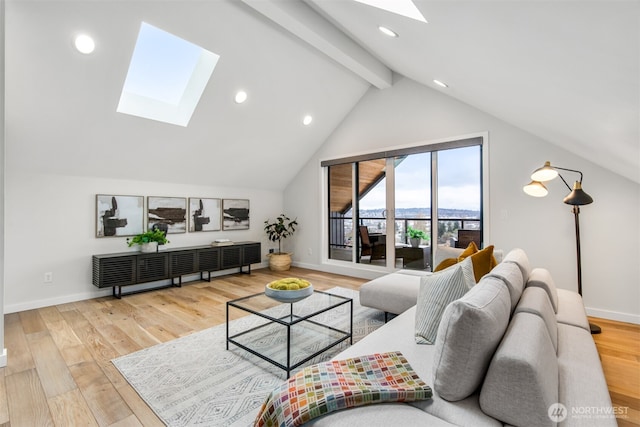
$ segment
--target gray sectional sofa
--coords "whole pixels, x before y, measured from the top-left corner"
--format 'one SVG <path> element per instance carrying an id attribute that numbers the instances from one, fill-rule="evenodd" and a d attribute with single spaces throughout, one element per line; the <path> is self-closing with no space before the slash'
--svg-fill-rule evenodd
<path id="1" fill-rule="evenodd" d="M 341 359 L 374 353 L 401 351 L 416 372 L 434 391 L 430 400 L 412 403 L 386 403 L 353 408 L 328 414 L 305 424 L 315 426 L 452 426 L 589 426 L 600 427 L 617 425 L 598 353 L 591 335 L 582 300 L 577 293 L 556 288 L 548 271 L 540 268 L 532 269 L 524 250 L 517 249 L 508 253 L 500 263 L 461 298 L 449 304 L 442 315 L 434 345 L 415 344 L 415 331 L 417 291 L 420 287 L 421 275 L 403 274 L 398 285 L 406 297 L 416 288 L 414 300 L 394 300 L 384 296 L 389 291 L 388 282 L 372 281 L 362 286 L 362 304 L 375 301 L 376 308 L 400 314 L 379 329 L 333 358 Z M 376 290 L 383 293 L 374 299 Z"/>

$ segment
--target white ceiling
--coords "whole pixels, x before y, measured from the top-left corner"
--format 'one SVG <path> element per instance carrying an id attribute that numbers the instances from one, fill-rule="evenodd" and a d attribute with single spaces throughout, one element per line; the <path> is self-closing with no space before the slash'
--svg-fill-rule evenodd
<path id="1" fill-rule="evenodd" d="M 640 1 L 413 1 L 430 23 L 421 23 L 348 0 L 298 0 L 120 1 L 92 0 L 58 1 L 6 0 L 6 98 L 7 162 L 13 166 L 51 173 L 196 184 L 273 189 L 283 189 L 371 86 L 383 89 L 393 84 L 392 73 L 400 74 L 434 88 L 640 183 Z M 200 45 L 222 56 L 187 128 L 115 113 L 141 20 Z M 82 30 L 96 38 L 97 50 L 89 57 L 72 50 L 72 36 Z M 401 35 L 396 39 L 385 38 L 376 28 L 383 23 Z M 239 88 L 247 91 L 250 99 L 243 105 L 234 104 L 233 97 Z M 311 127 L 300 124 L 305 113 L 315 116 Z M 439 89 L 433 82 L 434 77 L 449 84 L 449 89 Z"/>

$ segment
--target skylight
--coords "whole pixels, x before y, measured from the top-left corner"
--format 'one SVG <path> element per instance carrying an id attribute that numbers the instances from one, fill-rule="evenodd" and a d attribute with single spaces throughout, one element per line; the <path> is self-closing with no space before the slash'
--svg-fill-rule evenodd
<path id="1" fill-rule="evenodd" d="M 117 111 L 122 113 L 182 126 L 187 126 L 220 56 L 190 42 L 143 22 L 138 37 L 122 92 Z"/>
<path id="2" fill-rule="evenodd" d="M 361 3 L 366 4 L 380 9 L 416 20 L 427 23 L 427 21 L 422 14 L 411 0 L 353 0 Z"/>

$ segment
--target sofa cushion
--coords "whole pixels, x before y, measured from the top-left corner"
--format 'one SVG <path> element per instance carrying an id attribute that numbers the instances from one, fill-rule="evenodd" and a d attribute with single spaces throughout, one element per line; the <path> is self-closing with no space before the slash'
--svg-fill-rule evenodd
<path id="1" fill-rule="evenodd" d="M 528 279 L 531 272 L 531 268 L 529 260 L 525 252 L 521 248 L 517 248 L 512 250 L 504 257 L 503 262 L 508 262 L 515 263 L 520 269 L 522 273 L 525 284 Z"/>
<path id="2" fill-rule="evenodd" d="M 416 305 L 391 320 L 383 326 L 347 348 L 332 359 L 337 360 L 378 352 L 401 351 L 419 376 L 428 384 L 432 386 L 433 396 L 431 400 L 416 402 L 409 404 L 433 416 L 458 426 L 463 425 L 478 427 L 502 427 L 503 424 L 483 413 L 479 405 L 477 392 L 466 399 L 455 402 L 450 402 L 441 398 L 433 386 L 433 369 L 435 350 L 436 345 L 419 345 L 415 343 L 414 336 Z M 354 423 L 354 425 L 371 425 L 390 426 L 420 425 L 431 426 L 430 420 L 422 423 L 421 419 L 416 419 L 409 422 L 402 422 L 406 418 L 399 419 L 396 423 L 372 422 L 375 418 L 365 417 L 362 422 Z M 353 408 L 328 416 L 329 419 L 339 418 L 341 412 L 355 412 Z"/>
<path id="3" fill-rule="evenodd" d="M 419 344 L 434 344 L 442 314 L 448 304 L 464 295 L 475 283 L 472 261 L 470 257 L 451 268 L 421 278 L 420 288 L 417 300 L 417 308 L 415 322 L 415 341 Z"/>
<path id="4" fill-rule="evenodd" d="M 563 427 L 575 426 L 580 427 L 596 427 L 617 426 L 617 421 L 614 413 L 603 413 L 585 414 L 585 409 L 594 408 L 604 411 L 612 407 L 609 393 L 596 346 L 589 330 L 585 330 L 570 325 L 558 324 L 558 345 L 559 390 L 558 401 L 567 407 L 568 416 L 562 424 Z"/>
<path id="5" fill-rule="evenodd" d="M 590 327 L 581 296 L 576 292 L 563 289 L 557 289 L 554 281 L 549 271 L 543 268 L 536 268 L 532 270 L 525 287 L 537 287 L 542 289 L 546 292 L 554 310 L 558 323 L 570 325 L 582 328 L 590 332 Z"/>
<path id="6" fill-rule="evenodd" d="M 445 310 L 437 333 L 433 369 L 433 386 L 437 393 L 444 399 L 451 401 L 461 400 L 471 395 L 481 384 L 491 359 L 508 325 L 511 308 L 509 291 L 499 278 L 485 277 L 461 298 L 451 303 Z"/>
<path id="7" fill-rule="evenodd" d="M 479 250 L 475 242 L 471 241 L 469 244 L 458 257 L 458 259 L 457 259 L 459 262 L 468 257 L 478 252 Z"/>
<path id="8" fill-rule="evenodd" d="M 402 269 L 397 271 L 394 273 L 412 276 L 418 276 L 420 277 L 429 275 L 433 274 L 431 271 L 421 270 L 406 269 Z"/>
<path id="9" fill-rule="evenodd" d="M 488 273 L 488 276 L 500 279 L 508 288 L 511 302 L 511 311 L 513 312 L 522 294 L 524 287 L 523 277 L 521 271 L 516 264 L 509 262 L 502 263 L 497 266 Z"/>
<path id="10" fill-rule="evenodd" d="M 555 313 L 558 313 L 558 300 L 557 289 L 549 271 L 543 268 L 533 268 L 526 283 L 526 287 L 538 287 L 543 289 L 547 293 Z"/>
<path id="11" fill-rule="evenodd" d="M 402 403 L 380 403 L 382 404 L 369 405 L 362 407 L 357 407 L 331 413 L 304 423 L 305 427 L 352 427 L 357 425 L 376 426 L 404 426 L 417 425 L 433 427 L 454 427 L 454 425 L 443 420 L 415 407 Z"/>
<path id="12" fill-rule="evenodd" d="M 473 264 L 474 272 L 476 283 L 480 281 L 480 279 L 491 271 L 497 264 L 497 263 L 493 255 L 494 245 L 490 245 L 485 248 L 481 250 L 470 256 Z"/>
<path id="13" fill-rule="evenodd" d="M 496 249 L 494 246 L 493 255 L 493 256 L 496 261 L 496 265 L 502 262 L 502 261 L 504 257 L 504 251 L 501 249 Z"/>
<path id="14" fill-rule="evenodd" d="M 558 347 L 558 329 L 556 317 L 553 308 L 546 292 L 542 289 L 538 287 L 531 287 L 525 289 L 519 302 L 515 310 L 515 313 L 526 312 L 537 315 L 542 318 L 545 324 L 555 350 L 557 353 Z"/>
<path id="15" fill-rule="evenodd" d="M 558 364 L 555 351 L 543 320 L 535 314 L 521 312 L 515 314 L 503 339 L 492 360 L 480 393 L 480 404 L 483 411 L 489 415 L 502 421 L 506 424 L 517 426 L 556 426 L 555 422 L 548 416 L 549 407 L 558 402 Z"/>
<path id="16" fill-rule="evenodd" d="M 457 260 L 457 259 L 464 250 L 465 249 L 458 248 L 442 245 L 437 245 L 435 249 L 434 260 L 434 265 L 436 266 L 442 262 L 443 260 L 452 258 Z"/>
<path id="17" fill-rule="evenodd" d="M 475 279 L 476 283 L 493 268 L 497 265 L 497 261 L 493 255 L 494 248 L 493 244 L 481 250 L 478 249 L 474 242 L 471 242 L 467 248 L 456 258 L 447 258 L 438 263 L 434 271 L 435 272 L 441 271 L 467 258 L 471 258 L 473 263 Z"/>
<path id="18" fill-rule="evenodd" d="M 361 305 L 368 307 L 375 308 L 389 313 L 398 314 L 403 312 L 416 304 L 420 283 L 421 276 L 399 273 L 391 273 L 375 279 L 364 284 L 360 288 L 359 294 Z"/>
<path id="19" fill-rule="evenodd" d="M 469 256 L 472 256 L 482 251 L 477 247 L 475 242 L 471 241 L 466 249 L 458 256 L 457 261 L 459 262 Z M 491 250 L 492 254 L 490 258 L 487 258 L 488 265 L 486 268 L 489 270 L 496 266 L 499 261 L 495 257 L 494 253 L 494 249 L 491 245 Z M 487 251 L 489 250 L 489 245 L 482 250 Z"/>
<path id="20" fill-rule="evenodd" d="M 557 321 L 561 324 L 565 324 L 585 329 L 585 330 L 590 332 L 590 328 L 582 297 L 576 292 L 563 289 L 558 289 L 558 306 Z"/>
<path id="21" fill-rule="evenodd" d="M 438 264 L 434 270 L 434 272 L 438 272 L 447 269 L 447 268 L 457 264 L 458 262 L 457 258 L 447 258 Z"/>

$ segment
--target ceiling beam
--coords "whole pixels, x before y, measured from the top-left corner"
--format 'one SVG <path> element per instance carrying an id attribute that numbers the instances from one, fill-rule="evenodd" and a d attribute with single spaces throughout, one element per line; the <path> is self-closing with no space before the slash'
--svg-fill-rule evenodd
<path id="1" fill-rule="evenodd" d="M 314 47 L 379 89 L 384 89 L 392 86 L 392 71 L 353 40 L 321 16 L 310 7 L 302 1 L 252 0 L 241 0 L 246 4 L 274 22 Z"/>

